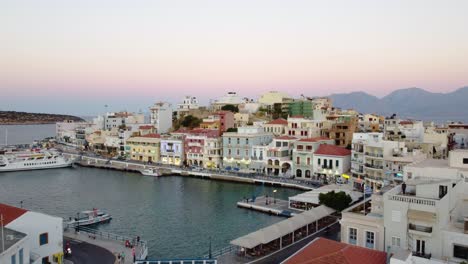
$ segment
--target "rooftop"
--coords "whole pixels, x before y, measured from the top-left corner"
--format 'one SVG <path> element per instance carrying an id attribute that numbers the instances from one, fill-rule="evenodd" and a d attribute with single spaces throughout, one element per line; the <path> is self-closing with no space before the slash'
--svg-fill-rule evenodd
<path id="1" fill-rule="evenodd" d="M 288 121 L 284 119 L 280 118 L 273 120 L 267 123 L 267 124 L 272 125 L 287 125 L 288 123 Z"/>
<path id="2" fill-rule="evenodd" d="M 151 134 L 147 134 L 140 137 L 151 138 L 158 138 L 162 137 L 158 134 L 152 133 Z"/>
<path id="3" fill-rule="evenodd" d="M 27 210 L 20 208 L 12 206 L 5 204 L 0 203 L 0 213 L 3 217 L 3 225 L 5 226 L 12 222 L 13 221 L 27 212 Z"/>
<path id="4" fill-rule="evenodd" d="M 408 167 L 423 168 L 444 168 L 449 167 L 449 162 L 448 160 L 438 159 L 426 159 L 419 162 L 417 162 L 407 165 Z"/>
<path id="5" fill-rule="evenodd" d="M 154 128 L 154 126 L 148 125 L 143 125 L 138 127 L 140 128 L 138 129 L 150 129 Z"/>
<path id="6" fill-rule="evenodd" d="M 296 137 L 286 136 L 278 136 L 280 137 L 276 137 L 275 139 L 284 140 L 297 140 L 297 139 Z"/>
<path id="7" fill-rule="evenodd" d="M 301 263 L 306 264 L 326 264 L 330 263 L 353 264 L 386 264 L 386 253 L 379 251 L 356 246 L 351 245 L 327 239 L 321 237 L 314 240 L 282 263 L 291 264 L 297 264 Z"/>
<path id="8" fill-rule="evenodd" d="M 340 147 L 333 145 L 325 144 L 321 144 L 315 153 L 315 155 L 320 155 L 339 156 L 347 156 L 351 155 L 351 150 L 345 149 L 347 148 Z"/>
<path id="9" fill-rule="evenodd" d="M 2 240 L 0 236 L 0 255 L 3 253 L 2 250 L 4 247 L 5 251 L 7 250 L 14 245 L 19 241 L 25 237 L 26 237 L 26 234 L 7 228 L 3 228 L 3 234 L 4 238 Z M 2 243 L 5 243 L 3 246 Z M 1 237 L 1 233 L 0 235 Z"/>

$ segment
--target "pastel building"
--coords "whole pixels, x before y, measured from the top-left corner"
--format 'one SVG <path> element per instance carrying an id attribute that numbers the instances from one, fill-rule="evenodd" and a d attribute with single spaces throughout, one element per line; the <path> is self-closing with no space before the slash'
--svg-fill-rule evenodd
<path id="1" fill-rule="evenodd" d="M 202 120 L 204 121 L 200 124 L 200 128 L 207 129 L 213 129 L 218 130 L 220 134 L 221 133 L 226 131 L 230 128 L 234 128 L 235 127 L 234 118 L 234 113 L 233 113 L 229 111 L 219 111 Z"/>
<path id="2" fill-rule="evenodd" d="M 266 173 L 269 175 L 293 176 L 292 167 L 292 158 L 295 141 L 299 140 L 295 137 L 285 136 L 281 136 L 273 139 L 272 143 L 268 146 L 267 153 L 267 158 Z"/>
<path id="3" fill-rule="evenodd" d="M 174 135 L 165 138 L 161 138 L 160 145 L 160 155 L 161 163 L 169 165 L 182 166 L 185 160 L 185 151 L 184 153 L 185 140 L 183 135 L 177 136 L 178 135 Z"/>
<path id="4" fill-rule="evenodd" d="M 255 146 L 264 146 L 268 144 L 272 141 L 273 135 L 270 133 L 264 132 L 262 127 L 245 126 L 247 127 L 239 127 L 237 132 L 227 132 L 222 135 L 223 159 L 223 167 L 228 168 L 247 169 L 251 167 L 252 147 Z"/>
<path id="5" fill-rule="evenodd" d="M 293 165 L 293 170 L 295 177 L 302 179 L 313 179 L 314 172 L 313 171 L 313 160 L 314 152 L 318 149 L 321 144 L 334 144 L 334 141 L 330 139 L 322 137 L 318 137 L 316 138 L 310 138 L 302 139 L 298 140 L 294 146 L 292 157 Z"/>
<path id="6" fill-rule="evenodd" d="M 221 153 L 221 141 L 218 130 L 200 129 L 194 129 L 186 132 L 185 141 L 185 146 L 184 146 L 186 157 L 186 161 L 187 165 L 191 166 L 195 166 L 207 168 L 216 168 L 220 166 L 222 154 Z"/>
<path id="7" fill-rule="evenodd" d="M 324 126 L 323 121 L 308 119 L 301 116 L 294 116 L 288 118 L 287 122 L 288 122 L 285 133 L 286 135 L 298 138 L 315 138 L 321 136 L 321 132 Z"/>
<path id="8" fill-rule="evenodd" d="M 263 127 L 265 132 L 267 132 L 271 133 L 275 136 L 279 136 L 287 134 L 286 133 L 286 129 L 288 126 L 288 122 L 287 120 L 282 118 L 278 118 L 267 123 L 262 124 L 262 128 Z"/>
<path id="9" fill-rule="evenodd" d="M 128 138 L 126 142 L 127 148 L 129 153 L 126 155 L 132 160 L 147 162 L 160 162 L 160 145 L 161 139 L 159 134 L 147 134 L 147 135 Z"/>
<path id="10" fill-rule="evenodd" d="M 168 133 L 172 127 L 172 119 L 173 115 L 172 106 L 170 103 L 164 102 L 157 102 L 149 109 L 150 111 L 150 120 L 151 124 L 153 124 L 156 129 L 156 133 L 162 134 L 164 133 Z"/>

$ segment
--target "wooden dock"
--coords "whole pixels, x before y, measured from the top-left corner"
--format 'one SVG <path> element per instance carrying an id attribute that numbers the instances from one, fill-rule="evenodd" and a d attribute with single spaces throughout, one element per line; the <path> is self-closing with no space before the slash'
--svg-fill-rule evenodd
<path id="1" fill-rule="evenodd" d="M 275 198 L 271 197 L 261 196 L 255 198 L 255 202 L 250 199 L 237 202 L 237 206 L 243 208 L 249 209 L 265 213 L 270 214 L 281 216 L 290 217 L 303 212 L 295 209 L 288 209 L 288 201 Z"/>

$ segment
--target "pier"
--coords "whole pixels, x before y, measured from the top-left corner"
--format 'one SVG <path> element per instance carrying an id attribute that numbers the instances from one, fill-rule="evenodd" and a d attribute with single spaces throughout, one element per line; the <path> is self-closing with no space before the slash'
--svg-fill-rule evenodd
<path id="1" fill-rule="evenodd" d="M 288 201 L 275 198 L 273 197 L 262 196 L 254 198 L 256 200 L 248 199 L 237 202 L 238 207 L 257 211 L 269 214 L 273 214 L 275 215 L 289 217 L 302 213 L 303 211 L 288 208 Z"/>

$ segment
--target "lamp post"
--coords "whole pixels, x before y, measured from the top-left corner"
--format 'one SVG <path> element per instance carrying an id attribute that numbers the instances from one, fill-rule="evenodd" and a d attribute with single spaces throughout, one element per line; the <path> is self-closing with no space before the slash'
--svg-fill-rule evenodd
<path id="1" fill-rule="evenodd" d="M 76 223 L 76 231 L 78 234 L 79 230 L 79 212 L 77 212 Z"/>
<path id="2" fill-rule="evenodd" d="M 276 195 L 275 195 L 277 191 L 276 189 L 274 190 L 273 191 L 274 204 L 276 204 Z"/>
<path id="3" fill-rule="evenodd" d="M 212 257 L 212 248 L 211 239 L 211 235 L 209 238 L 209 259 L 213 258 Z"/>

